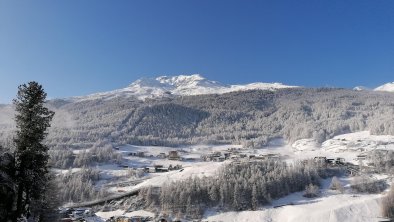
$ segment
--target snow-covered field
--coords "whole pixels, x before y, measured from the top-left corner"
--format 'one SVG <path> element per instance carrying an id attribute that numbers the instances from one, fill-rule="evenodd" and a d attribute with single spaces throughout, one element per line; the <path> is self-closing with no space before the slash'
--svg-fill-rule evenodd
<path id="1" fill-rule="evenodd" d="M 101 219 L 105 220 L 108 219 L 113 216 L 125 216 L 129 217 L 138 216 L 150 217 L 154 217 L 154 214 L 150 212 L 142 210 L 131 212 L 125 212 L 122 210 L 115 210 L 117 211 L 101 212 L 97 212 L 96 215 Z"/>
<path id="2" fill-rule="evenodd" d="M 211 145 L 199 145 L 176 148 L 153 146 L 136 146 L 130 145 L 119 147 L 117 152 L 122 153 L 124 158 L 123 164 L 131 168 L 139 168 L 157 165 L 169 166 L 182 165 L 183 169 L 159 173 L 147 173 L 138 183 L 120 187 L 122 192 L 135 190 L 148 186 L 161 186 L 166 183 L 187 178 L 191 176 L 212 176 L 222 166 L 233 160 L 228 160 L 221 162 L 204 162 L 198 157 L 213 152 L 225 152 L 232 148 L 238 150 L 241 154 L 252 155 L 276 154 L 289 162 L 319 156 L 324 156 L 328 158 L 344 158 L 348 162 L 358 163 L 355 158 L 361 154 L 365 154 L 375 149 L 394 150 L 394 136 L 377 136 L 371 135 L 366 131 L 341 135 L 326 141 L 321 145 L 310 139 L 303 139 L 291 144 L 287 144 L 280 140 L 275 141 L 270 146 L 259 149 L 244 149 L 240 146 L 230 145 L 215 146 Z M 303 221 L 317 222 L 362 221 L 368 222 L 381 220 L 380 201 L 383 194 L 353 194 L 349 186 L 352 177 L 346 178 L 340 178 L 345 187 L 345 192 L 342 194 L 328 189 L 330 180 L 325 180 L 321 190 L 321 195 L 317 198 L 309 199 L 302 196 L 302 192 L 292 194 L 286 197 L 273 201 L 270 206 L 262 206 L 258 211 L 226 212 L 217 212 L 213 210 L 207 211 L 204 216 L 203 221 Z M 102 186 L 109 183 L 116 184 L 116 180 L 110 178 L 123 178 L 122 175 L 127 175 L 127 169 L 114 165 L 108 165 L 98 166 L 105 179 L 97 185 Z M 190 159 L 186 160 L 172 160 L 157 157 L 162 153 L 168 154 L 169 151 L 178 151 L 181 157 Z M 128 215 L 128 213 L 119 210 L 112 212 L 96 212 L 103 221 L 111 216 Z M 129 156 L 134 152 L 144 152 L 146 157 Z M 116 186 L 112 186 L 109 191 L 115 193 L 121 190 Z M 142 216 L 149 213 L 145 212 L 132 212 L 134 216 Z"/>
<path id="3" fill-rule="evenodd" d="M 273 201 L 271 206 L 264 206 L 260 209 L 256 211 L 228 212 L 208 212 L 202 221 L 230 221 L 235 222 L 239 221 L 258 222 L 271 222 L 275 221 L 292 222 L 339 222 L 346 221 L 369 222 L 378 221 L 382 220 L 380 208 L 381 194 L 353 194 L 349 188 L 349 181 L 341 177 L 341 181 L 345 186 L 345 192 L 342 194 L 336 191 L 329 190 L 330 179 L 324 180 L 321 189 L 321 193 L 319 197 L 310 199 L 302 196 L 302 192 L 293 193 L 283 198 Z"/>
<path id="4" fill-rule="evenodd" d="M 367 222 L 380 221 L 380 208 L 379 203 L 381 196 L 379 195 L 367 195 L 357 196 L 346 194 L 327 196 L 303 202 L 301 201 L 295 203 L 294 205 L 290 205 L 277 208 L 268 207 L 265 209 L 254 211 L 231 212 L 221 213 L 204 218 L 203 221 L 220 221 L 235 222 L 239 221 L 258 222 L 270 222 L 274 221 L 287 222 L 339 222 L 348 221 Z M 303 197 L 297 193 L 285 198 L 286 199 L 291 199 L 294 197 Z"/>

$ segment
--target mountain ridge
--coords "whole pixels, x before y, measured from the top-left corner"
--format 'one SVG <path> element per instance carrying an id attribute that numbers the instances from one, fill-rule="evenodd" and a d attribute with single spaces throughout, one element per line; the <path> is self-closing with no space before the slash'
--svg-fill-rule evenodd
<path id="1" fill-rule="evenodd" d="M 127 86 L 127 87 L 106 92 L 93 93 L 93 94 L 82 96 L 71 97 L 70 100 L 77 101 L 97 99 L 101 98 L 108 99 L 119 97 L 135 97 L 141 100 L 148 98 L 178 96 L 198 95 L 209 94 L 222 94 L 237 91 L 254 90 L 258 89 L 265 90 L 275 90 L 285 88 L 294 88 L 300 86 L 295 86 L 285 85 L 281 83 L 268 83 L 258 82 L 246 84 L 229 85 L 220 83 L 220 82 L 209 80 L 198 74 L 194 74 L 190 75 L 167 76 L 149 77 L 140 78 Z"/>

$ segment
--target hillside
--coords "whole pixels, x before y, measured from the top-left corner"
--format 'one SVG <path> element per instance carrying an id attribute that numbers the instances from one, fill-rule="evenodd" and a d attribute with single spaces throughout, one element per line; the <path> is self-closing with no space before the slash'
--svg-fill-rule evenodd
<path id="1" fill-rule="evenodd" d="M 56 113 L 52 128 L 47 140 L 50 145 L 63 146 L 74 148 L 87 148 L 99 140 L 106 140 L 118 144 L 161 145 L 169 145 L 173 146 L 185 144 L 216 143 L 241 143 L 249 147 L 256 147 L 264 145 L 272 138 L 281 137 L 290 142 L 304 138 L 314 138 L 320 142 L 342 133 L 370 130 L 372 134 L 394 134 L 393 118 L 394 108 L 394 94 L 381 92 L 320 88 L 322 89 L 293 88 L 273 90 L 256 90 L 240 91 L 228 93 L 191 96 L 162 97 L 143 101 L 133 97 L 125 97 L 105 98 L 79 101 L 61 100 L 52 100 L 47 103 Z M 2 106 L 0 112 L 2 116 L 1 120 L 1 137 L 9 139 L 12 128 L 12 109 L 8 106 Z"/>

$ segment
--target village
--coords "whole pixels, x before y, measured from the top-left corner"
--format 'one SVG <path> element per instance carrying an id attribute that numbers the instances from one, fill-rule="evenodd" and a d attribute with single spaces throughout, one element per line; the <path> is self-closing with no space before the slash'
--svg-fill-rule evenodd
<path id="1" fill-rule="evenodd" d="M 127 157 L 133 157 L 130 159 L 141 158 L 154 160 L 154 162 L 160 162 L 160 160 L 167 160 L 172 161 L 177 164 L 171 164 L 171 162 L 167 165 L 161 164 L 146 165 L 140 168 L 133 168 L 136 169 L 140 169 L 147 173 L 157 173 L 168 172 L 174 170 L 182 170 L 183 168 L 181 163 L 185 163 L 189 165 L 196 162 L 223 162 L 227 160 L 234 162 L 235 161 L 247 161 L 270 160 L 278 160 L 281 158 L 280 154 L 274 153 L 254 154 L 250 153 L 250 151 L 246 149 L 234 147 L 230 147 L 223 151 L 212 151 L 206 154 L 199 155 L 185 150 L 186 149 L 168 151 L 167 153 L 161 151 L 159 154 L 155 155 L 148 152 L 141 151 L 137 152 L 131 152 L 127 153 Z M 126 163 L 124 164 L 120 164 L 119 167 L 128 168 L 131 166 Z"/>
<path id="2" fill-rule="evenodd" d="M 140 172 L 140 178 L 126 179 L 114 181 L 110 179 L 101 183 L 107 187 L 111 194 L 107 199 L 99 200 L 94 201 L 88 204 L 79 204 L 67 206 L 61 209 L 62 221 L 78 221 L 123 222 L 146 221 L 159 221 L 163 222 L 172 221 L 183 221 L 180 219 L 161 215 L 147 214 L 146 212 L 138 213 L 131 211 L 125 211 L 121 214 L 108 217 L 106 211 L 111 212 L 117 208 L 109 207 L 102 207 L 117 200 L 130 196 L 137 195 L 139 190 L 144 187 L 151 186 L 158 188 L 167 182 L 171 181 L 184 179 L 190 176 L 206 176 L 213 175 L 219 167 L 225 167 L 229 164 L 235 164 L 247 162 L 264 161 L 268 160 L 275 161 L 283 160 L 290 163 L 294 161 L 312 161 L 330 167 L 343 169 L 349 177 L 360 175 L 366 175 L 373 177 L 375 170 L 374 162 L 371 159 L 370 153 L 363 148 L 354 149 L 352 145 L 350 149 L 335 149 L 334 153 L 332 147 L 338 148 L 337 144 L 333 146 L 324 147 L 317 149 L 299 151 L 289 146 L 272 146 L 261 149 L 246 149 L 241 146 L 227 145 L 211 146 L 205 145 L 174 148 L 150 146 L 149 147 L 128 145 L 114 148 L 123 155 L 123 162 L 108 170 L 108 166 L 102 166 L 107 174 L 128 170 L 132 170 Z M 381 149 L 380 152 L 384 154 L 387 150 Z M 343 143 L 343 139 L 336 141 Z M 97 218 L 105 218 L 98 221 Z M 98 209 L 97 206 L 103 206 Z"/>
<path id="3" fill-rule="evenodd" d="M 124 195 L 128 193 L 130 189 L 153 177 L 156 177 L 173 171 L 182 172 L 186 169 L 190 169 L 196 164 L 202 164 L 210 162 L 214 163 L 225 164 L 251 161 L 278 160 L 281 158 L 280 154 L 271 153 L 257 154 L 250 153 L 250 150 L 237 146 L 214 147 L 214 151 L 208 151 L 205 149 L 195 152 L 191 149 L 183 148 L 170 150 L 166 152 L 162 148 L 154 147 L 143 147 L 126 146 L 122 147 L 116 147 L 115 150 L 123 155 L 124 161 L 116 166 L 121 170 L 135 170 L 145 174 L 138 180 L 127 181 L 105 184 L 109 189 L 113 188 L 114 192 L 113 199 L 117 199 L 117 195 Z M 60 209 L 60 213 L 64 222 L 75 221 L 94 221 L 95 215 L 94 210 L 90 207 L 80 207 L 76 206 L 67 207 Z M 118 222 L 153 221 L 152 217 L 140 215 L 130 216 L 121 215 L 123 216 L 115 216 L 106 220 L 106 222 Z M 169 221 L 164 216 L 157 221 Z M 110 201 L 111 199 L 105 200 Z"/>

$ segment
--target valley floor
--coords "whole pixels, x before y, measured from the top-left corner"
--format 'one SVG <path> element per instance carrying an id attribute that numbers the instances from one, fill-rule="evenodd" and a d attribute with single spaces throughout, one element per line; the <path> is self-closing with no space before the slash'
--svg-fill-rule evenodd
<path id="1" fill-rule="evenodd" d="M 321 146 L 312 140 L 308 139 L 296 141 L 293 145 L 286 144 L 281 140 L 273 141 L 270 146 L 259 149 L 244 149 L 238 145 L 225 145 L 217 146 L 203 145 L 175 148 L 151 146 L 136 146 L 130 145 L 119 147 L 117 151 L 123 154 L 124 162 L 121 166 L 113 164 L 97 166 L 100 171 L 101 179 L 95 186 L 106 186 L 112 195 L 125 193 L 149 186 L 161 186 L 172 181 L 181 180 L 191 176 L 212 176 L 222 166 L 235 160 L 226 160 L 221 162 L 201 161 L 200 156 L 215 152 L 227 152 L 232 149 L 238 150 L 239 154 L 261 156 L 269 154 L 276 154 L 288 162 L 322 156 L 329 158 L 343 158 L 350 163 L 367 165 L 367 160 L 358 160 L 357 156 L 364 155 L 373 150 L 394 150 L 394 136 L 371 136 L 367 131 L 341 135 L 324 142 Z M 294 222 L 298 221 L 309 222 L 324 222 L 357 221 L 363 222 L 382 221 L 380 206 L 381 197 L 385 194 L 356 194 L 350 188 L 351 177 L 341 177 L 340 179 L 345 188 L 345 193 L 339 193 L 328 189 L 331 179 L 324 180 L 321 188 L 319 197 L 310 199 L 304 197 L 302 192 L 295 193 L 274 201 L 269 206 L 262 206 L 258 211 L 222 212 L 212 209 L 205 212 L 202 221 L 265 221 L 269 222 L 276 221 Z M 182 169 L 172 170 L 168 172 L 152 173 L 147 173 L 141 178 L 128 178 L 127 173 L 127 168 L 141 168 L 152 167 L 156 165 L 166 169 L 170 166 L 182 165 Z M 105 212 L 96 212 L 97 217 L 90 220 L 95 221 L 104 221 L 112 216 L 153 216 L 153 213 L 145 211 L 126 212 L 120 210 Z M 182 160 L 170 160 L 157 157 L 163 153 L 168 154 L 169 151 L 177 151 Z M 391 179 L 385 175 L 370 175 L 375 178 L 384 179 L 391 185 Z M 137 153 L 144 152 L 144 157 L 131 156 L 130 153 Z"/>

